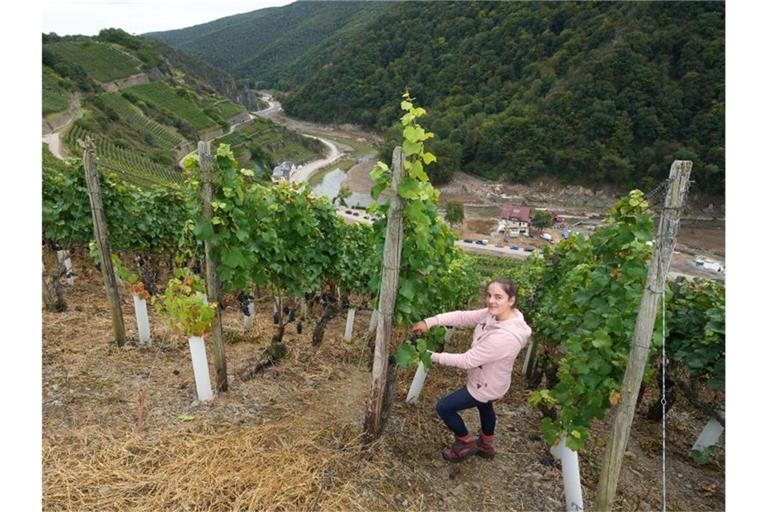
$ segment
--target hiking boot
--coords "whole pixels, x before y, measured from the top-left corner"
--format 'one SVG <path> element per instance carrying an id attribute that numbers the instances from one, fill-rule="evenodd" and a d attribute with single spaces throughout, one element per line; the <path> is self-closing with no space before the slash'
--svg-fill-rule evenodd
<path id="1" fill-rule="evenodd" d="M 453 444 L 449 447 L 443 449 L 442 454 L 443 458 L 447 461 L 457 463 L 474 454 L 477 453 L 477 446 L 475 441 L 471 439 L 470 435 L 468 434 L 462 437 L 456 436 Z"/>
<path id="2" fill-rule="evenodd" d="M 495 455 L 495 449 L 493 443 L 494 436 L 488 436 L 481 432 L 477 440 L 476 441 L 477 451 L 476 453 L 480 456 L 487 459 L 493 459 Z"/>

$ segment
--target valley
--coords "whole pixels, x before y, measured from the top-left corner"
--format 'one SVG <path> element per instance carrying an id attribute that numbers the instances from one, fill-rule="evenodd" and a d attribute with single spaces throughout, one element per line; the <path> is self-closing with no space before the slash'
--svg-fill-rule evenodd
<path id="1" fill-rule="evenodd" d="M 725 10 L 723 2 L 297 2 L 160 32 L 105 28 L 92 37 L 64 31 L 43 33 L 42 286 L 42 396 L 42 505 L 45 510 L 571 510 L 725 510 Z M 445 392 L 503 375 L 511 380 L 491 398 L 498 424 L 465 411 L 468 430 L 497 453 L 451 465 L 464 437 L 442 420 Z M 659 222 L 673 161 L 693 162 L 689 193 L 682 209 L 668 273 L 649 281 L 649 256 L 659 253 Z M 402 200 L 402 233 L 397 235 L 372 199 L 372 189 Z M 397 191 L 387 186 L 386 164 L 397 146 L 403 148 L 405 174 Z M 182 164 L 201 142 L 210 147 L 210 179 Z M 612 506 L 603 505 L 605 476 L 618 481 Z M 101 193 L 94 193 L 88 160 L 97 163 Z M 505 324 L 500 305 L 516 315 L 515 326 Z M 619 422 L 627 444 L 614 451 Z M 93 141 L 92 161 L 82 152 L 85 138 Z M 462 310 L 451 322 L 439 313 Z M 209 5 L 222 16 L 223 2 Z"/>
<path id="2" fill-rule="evenodd" d="M 510 240 L 498 247 L 500 240 L 491 241 L 489 245 L 466 243 L 465 239 L 478 240 L 490 238 L 503 204 L 512 203 L 555 212 L 565 220 L 566 226 L 561 230 L 546 229 L 555 241 L 562 239 L 561 232 L 565 229 L 580 230 L 587 233 L 596 228 L 609 213 L 620 193 L 611 189 L 592 189 L 579 186 L 563 186 L 552 180 L 541 180 L 528 184 L 511 184 L 489 180 L 458 171 L 451 182 L 438 188 L 441 192 L 440 204 L 444 207 L 449 200 L 464 203 L 465 221 L 459 228 L 457 245 L 469 252 L 524 259 L 530 254 L 522 248 L 539 249 L 548 243 L 537 236 Z M 331 126 L 293 119 L 283 112 L 281 104 L 266 91 L 262 91 L 263 99 L 269 103 L 268 108 L 255 114 L 267 117 L 287 128 L 309 136 L 318 137 L 331 149 L 331 154 L 323 159 L 305 164 L 294 176 L 295 181 L 307 180 L 314 184 L 315 190 L 323 183 L 316 178 L 333 172 L 334 186 L 322 190 L 324 194 L 333 197 L 341 186 L 347 186 L 354 196 L 349 205 L 367 206 L 371 201 L 369 192 L 373 183 L 369 175 L 378 157 L 374 146 L 381 143 L 381 138 L 351 125 Z M 684 276 L 724 279 L 724 274 L 698 268 L 694 263 L 695 256 L 703 256 L 718 262 L 725 268 L 725 223 L 724 210 L 710 205 L 704 206 L 694 203 L 688 205 L 682 219 L 670 272 L 671 277 Z M 355 162 L 342 177 L 336 162 L 349 158 L 351 154 Z M 363 147 L 353 150 L 343 141 L 356 140 Z M 664 198 L 656 198 L 656 210 Z M 521 249 L 509 249 L 512 244 Z"/>

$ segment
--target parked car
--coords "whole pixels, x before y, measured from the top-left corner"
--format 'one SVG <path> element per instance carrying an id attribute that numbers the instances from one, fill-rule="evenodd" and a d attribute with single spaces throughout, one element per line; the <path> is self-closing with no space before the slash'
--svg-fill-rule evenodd
<path id="1" fill-rule="evenodd" d="M 475 244 L 482 245 L 487 245 L 487 240 L 477 240 L 476 239 Z"/>
<path id="2" fill-rule="evenodd" d="M 519 250 L 519 247 L 516 245 L 511 245 L 509 248 L 512 250 Z"/>
<path id="3" fill-rule="evenodd" d="M 360 216 L 360 213 L 358 212 L 352 212 L 352 215 L 355 216 Z"/>
<path id="4" fill-rule="evenodd" d="M 549 242 L 552 242 L 553 240 L 551 235 L 547 233 L 544 233 L 540 235 L 540 239 L 541 238 Z"/>
<path id="5" fill-rule="evenodd" d="M 526 247 L 526 248 L 522 249 L 526 252 L 533 252 L 534 249 L 533 248 Z"/>
<path id="6" fill-rule="evenodd" d="M 464 239 L 463 242 L 468 243 L 474 243 L 474 240 L 470 239 Z"/>
<path id="7" fill-rule="evenodd" d="M 350 210 L 346 210 L 345 213 L 348 214 L 352 214 L 352 211 Z"/>

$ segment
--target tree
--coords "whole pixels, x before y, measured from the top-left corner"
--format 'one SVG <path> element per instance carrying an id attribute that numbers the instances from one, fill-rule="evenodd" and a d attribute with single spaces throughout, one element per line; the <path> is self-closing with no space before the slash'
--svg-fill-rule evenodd
<path id="1" fill-rule="evenodd" d="M 461 224 L 464 219 L 464 207 L 463 203 L 453 201 L 449 201 L 446 206 L 446 219 L 449 224 L 453 227 L 457 224 Z"/>
<path id="2" fill-rule="evenodd" d="M 546 210 L 535 210 L 531 223 L 533 227 L 537 228 L 541 232 L 545 228 L 552 227 L 554 224 L 554 214 Z"/>
<path id="3" fill-rule="evenodd" d="M 344 185 L 341 185 L 339 190 L 336 196 L 332 199 L 332 204 L 334 204 L 338 201 L 339 205 L 344 206 L 342 207 L 347 207 L 346 199 L 350 197 L 352 193 L 348 186 Z"/>

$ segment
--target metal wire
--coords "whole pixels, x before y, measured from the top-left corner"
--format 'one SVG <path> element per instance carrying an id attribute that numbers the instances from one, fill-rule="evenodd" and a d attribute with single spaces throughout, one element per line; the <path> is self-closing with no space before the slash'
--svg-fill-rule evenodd
<path id="1" fill-rule="evenodd" d="M 658 206 L 662 204 L 664 199 L 666 195 L 667 188 L 670 183 L 670 179 L 668 178 L 663 181 L 655 188 L 651 191 L 645 194 L 645 200 L 649 203 L 650 207 Z"/>
<path id="2" fill-rule="evenodd" d="M 666 366 L 667 362 L 666 357 L 666 309 L 665 294 L 666 286 L 662 286 L 662 291 L 662 371 L 662 398 L 661 402 L 662 406 L 662 512 L 666 512 L 666 408 L 667 404 L 666 395 Z"/>
<path id="3" fill-rule="evenodd" d="M 660 292 L 653 290 L 648 287 L 649 291 L 661 295 L 662 323 L 662 357 L 661 361 L 662 371 L 662 394 L 660 402 L 662 407 L 662 511 L 666 512 L 667 507 L 666 502 L 667 494 L 666 461 L 666 411 L 667 407 L 666 390 L 666 368 L 667 364 L 666 347 L 666 283 L 662 283 L 662 288 Z M 649 208 L 659 207 L 663 210 L 671 209 L 665 206 L 666 202 L 667 189 L 671 183 L 671 179 L 667 178 L 644 197 L 649 204 Z M 657 241 L 659 253 L 663 253 L 664 246 L 667 241 L 662 237 Z M 657 262 L 661 266 L 661 257 Z M 683 194 L 683 198 L 687 194 L 687 190 Z M 661 272 L 661 268 L 657 270 Z"/>

